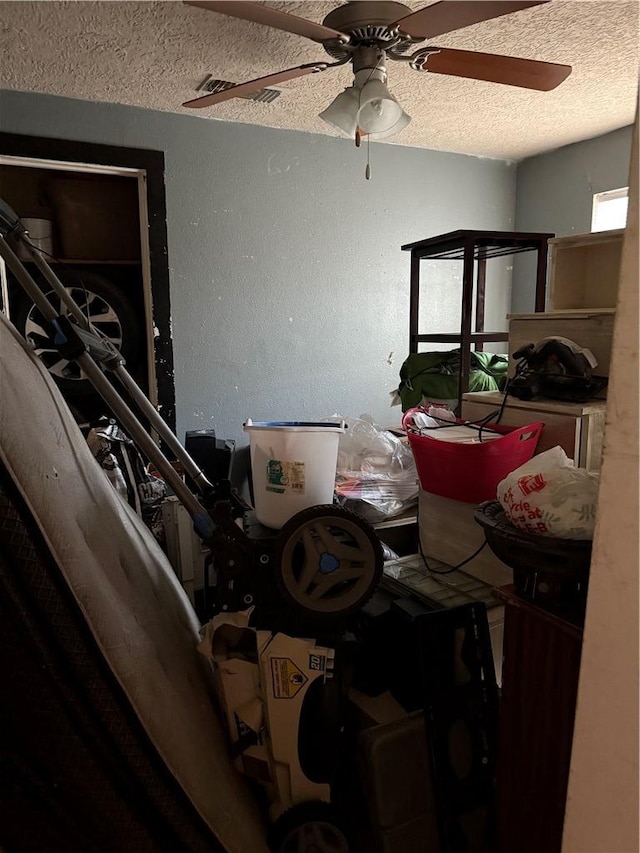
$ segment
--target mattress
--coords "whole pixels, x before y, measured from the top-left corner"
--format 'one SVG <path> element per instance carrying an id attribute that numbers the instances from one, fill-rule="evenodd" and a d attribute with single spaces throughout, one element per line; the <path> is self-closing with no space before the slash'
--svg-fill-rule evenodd
<path id="1" fill-rule="evenodd" d="M 208 664 L 196 651 L 200 625 L 162 550 L 137 515 L 121 500 L 94 459 L 54 382 L 6 318 L 0 313 L 0 460 L 9 480 L 5 511 L 21 536 L 5 531 L 3 557 L 4 592 L 12 618 L 34 598 L 13 586 L 28 576 L 22 562 L 30 548 L 38 558 L 25 563 L 28 570 L 35 561 L 62 604 L 43 610 L 55 637 L 57 615 L 64 610 L 87 659 L 94 655 L 101 664 L 92 672 L 75 677 L 64 663 L 64 631 L 55 664 L 84 703 L 90 702 L 92 685 L 101 678 L 110 690 L 109 700 L 122 721 L 100 723 L 108 747 L 110 732 L 128 730 L 127 740 L 137 737 L 145 765 L 120 755 L 120 764 L 130 761 L 124 777 L 132 787 L 120 795 L 139 823 L 151 833 L 149 845 L 129 849 L 223 849 L 235 853 L 259 853 L 266 850 L 261 814 L 245 781 L 232 766 L 222 724 L 214 704 Z M 192 819 L 193 843 L 159 842 L 150 825 L 173 808 L 182 815 L 173 828 Z M 76 809 L 90 811 L 100 792 L 79 789 Z M 27 647 L 33 634 L 44 631 L 41 614 L 24 634 Z M 154 791 L 162 790 L 166 806 L 153 805 Z M 104 849 L 97 834 L 85 849 Z M 96 698 L 93 711 L 98 719 L 104 710 Z M 16 630 L 24 631 L 28 613 L 24 613 Z M 41 641 L 43 657 L 49 654 L 48 642 Z M 29 707 L 29 713 L 37 723 L 37 708 Z M 56 797 L 54 778 L 47 795 Z M 23 542 L 26 530 L 30 537 L 28 546 Z M 17 552 L 8 553 L 12 540 Z M 170 809 L 166 795 L 173 794 Z"/>

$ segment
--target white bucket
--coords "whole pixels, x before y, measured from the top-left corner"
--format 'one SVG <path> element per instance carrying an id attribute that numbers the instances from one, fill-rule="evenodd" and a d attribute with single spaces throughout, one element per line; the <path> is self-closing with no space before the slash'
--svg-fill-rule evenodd
<path id="1" fill-rule="evenodd" d="M 262 525 L 278 530 L 295 514 L 309 507 L 333 502 L 339 438 L 345 423 L 317 422 L 252 422 L 249 418 L 243 428 L 249 434 L 255 516 Z"/>

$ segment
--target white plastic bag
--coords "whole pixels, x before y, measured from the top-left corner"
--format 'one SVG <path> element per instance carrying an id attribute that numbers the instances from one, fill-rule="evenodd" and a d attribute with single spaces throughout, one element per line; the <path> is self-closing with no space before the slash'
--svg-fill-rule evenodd
<path id="1" fill-rule="evenodd" d="M 559 538 L 572 539 L 593 539 L 599 481 L 599 474 L 575 467 L 562 448 L 558 446 L 536 456 L 519 468 L 512 472 L 497 485 L 497 497 L 511 523 L 523 531 Z"/>
<path id="2" fill-rule="evenodd" d="M 381 521 L 398 515 L 417 501 L 418 493 L 417 481 L 418 477 L 413 454 L 407 443 L 391 432 L 377 427 L 369 414 L 356 418 L 345 418 L 347 429 L 340 435 L 336 479 L 336 492 L 343 505 L 354 510 L 371 522 Z"/>

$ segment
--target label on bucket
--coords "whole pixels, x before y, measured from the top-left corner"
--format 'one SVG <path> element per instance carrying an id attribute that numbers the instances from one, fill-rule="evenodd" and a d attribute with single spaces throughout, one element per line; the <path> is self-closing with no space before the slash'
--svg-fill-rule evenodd
<path id="1" fill-rule="evenodd" d="M 305 463 L 271 459 L 267 461 L 266 491 L 274 493 L 282 494 L 286 493 L 298 495 L 304 495 L 305 491 Z"/>

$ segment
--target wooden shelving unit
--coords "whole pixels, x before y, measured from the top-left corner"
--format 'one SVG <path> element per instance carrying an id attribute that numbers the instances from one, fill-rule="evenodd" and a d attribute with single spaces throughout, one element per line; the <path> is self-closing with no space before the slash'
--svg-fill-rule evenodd
<path id="1" fill-rule="evenodd" d="M 616 309 L 618 283 L 624 233 L 624 229 L 607 231 L 567 236 L 550 240 L 550 281 L 549 306 L 551 311 L 586 311 L 596 309 Z"/>

